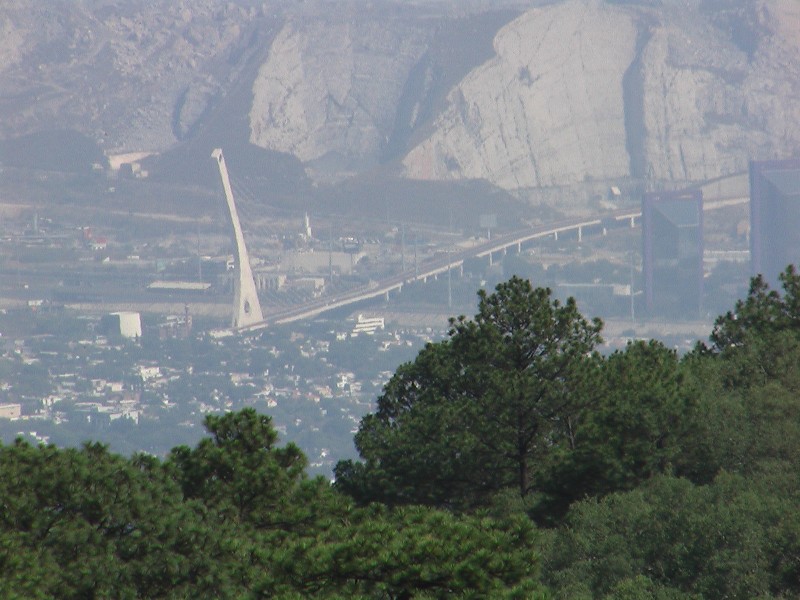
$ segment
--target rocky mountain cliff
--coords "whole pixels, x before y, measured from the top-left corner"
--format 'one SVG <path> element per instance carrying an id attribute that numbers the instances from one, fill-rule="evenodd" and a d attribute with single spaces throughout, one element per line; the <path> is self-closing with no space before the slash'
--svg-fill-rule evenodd
<path id="1" fill-rule="evenodd" d="M 409 179 L 439 181 L 481 179 L 524 196 L 531 189 L 580 183 L 646 179 L 684 183 L 742 171 L 749 159 L 786 156 L 800 153 L 800 4 L 794 0 L 591 0 L 480 2 L 257 2 L 253 0 L 54 1 L 43 3 L 8 0 L 0 8 L 0 141 L 46 130 L 74 130 L 93 140 L 107 155 L 128 152 L 174 152 L 204 134 L 211 145 L 254 144 L 266 150 L 295 156 L 318 181 L 338 180 L 382 166 Z M 219 126 L 221 117 L 236 111 L 241 127 Z"/>
<path id="2" fill-rule="evenodd" d="M 400 19 L 327 19 L 293 20 L 286 24 L 276 37 L 253 85 L 253 101 L 250 113 L 251 142 L 262 147 L 295 155 L 304 162 L 336 172 L 356 170 L 375 163 L 392 128 L 395 114 L 409 73 L 426 50 L 434 31 Z"/>
<path id="3" fill-rule="evenodd" d="M 424 179 L 485 178 L 506 189 L 512 189 L 569 184 L 589 176 L 604 178 L 622 177 L 628 174 L 630 160 L 626 149 L 624 75 L 636 54 L 637 28 L 632 13 L 595 2 L 573 1 L 526 13 L 502 29 L 493 40 L 496 56 L 473 70 L 448 95 L 446 108 L 436 119 L 433 133 L 408 153 L 403 162 L 407 176 Z"/>
<path id="4" fill-rule="evenodd" d="M 570 184 L 582 180 L 634 177 L 673 181 L 697 181 L 745 170 L 749 159 L 790 155 L 800 151 L 800 4 L 792 1 L 739 3 L 694 3 L 659 3 L 658 8 L 577 0 L 529 11 L 502 29 L 495 38 L 496 57 L 475 69 L 449 94 L 445 110 L 437 118 L 433 133 L 403 159 L 407 176 L 438 179 L 473 177 L 487 179 L 507 189 Z"/>
<path id="5" fill-rule="evenodd" d="M 206 0 L 193 0 L 144 2 L 66 1 L 30 2 L 10 0 L 0 5 L 0 133 L 5 138 L 46 129 L 75 129 L 97 141 L 111 153 L 119 151 L 162 151 L 186 136 L 212 102 L 236 77 L 241 62 L 235 58 L 245 52 L 255 22 L 266 17 L 257 7 Z"/>

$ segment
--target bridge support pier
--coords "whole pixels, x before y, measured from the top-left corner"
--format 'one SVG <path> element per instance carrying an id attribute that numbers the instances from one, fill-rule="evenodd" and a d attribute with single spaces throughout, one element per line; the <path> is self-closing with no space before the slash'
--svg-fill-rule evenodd
<path id="1" fill-rule="evenodd" d="M 555 231 L 554 234 L 554 240 L 557 241 L 558 241 L 558 231 Z"/>
<path id="2" fill-rule="evenodd" d="M 579 226 L 578 229 L 578 241 L 579 243 L 582 242 L 582 227 Z"/>

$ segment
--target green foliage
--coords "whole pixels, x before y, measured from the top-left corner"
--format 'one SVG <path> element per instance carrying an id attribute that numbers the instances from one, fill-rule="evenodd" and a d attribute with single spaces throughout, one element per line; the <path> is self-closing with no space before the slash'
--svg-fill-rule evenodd
<path id="1" fill-rule="evenodd" d="M 796 389 L 800 389 L 800 375 L 796 361 L 790 359 L 800 351 L 800 275 L 791 264 L 780 276 L 784 294 L 770 288 L 761 276 L 752 279 L 747 299 L 736 301 L 735 308 L 717 319 L 711 337 L 711 351 L 717 353 L 728 364 L 726 384 L 730 389 L 762 384 L 775 380 L 791 385 Z"/>
<path id="2" fill-rule="evenodd" d="M 528 519 L 522 518 L 500 522 L 489 518 L 467 518 L 419 507 L 412 507 L 390 510 L 377 504 L 367 508 L 352 510 L 336 519 L 330 519 L 316 531 L 315 538 L 286 543 L 281 552 L 273 556 L 272 572 L 261 580 L 257 588 L 258 597 L 371 598 L 542 598 L 544 593 L 538 581 L 538 558 L 533 549 L 536 543 L 535 531 Z"/>
<path id="3" fill-rule="evenodd" d="M 695 445 L 683 460 L 682 472 L 700 481 L 707 481 L 721 470 L 752 475 L 776 462 L 790 462 L 800 451 L 800 326 L 800 277 L 790 265 L 781 276 L 783 292 L 771 291 L 761 277 L 753 278 L 747 299 L 737 301 L 734 310 L 718 318 L 711 336 L 712 347 L 701 345 L 685 360 L 686 393 L 693 396 L 700 411 L 696 420 Z"/>
<path id="4" fill-rule="evenodd" d="M 583 319 L 572 300 L 562 304 L 517 277 L 481 296 L 475 319 L 454 319 L 447 340 L 427 346 L 413 362 L 403 365 L 386 386 L 375 413 L 364 417 L 355 440 L 364 462 L 339 463 L 335 488 L 322 478 L 308 479 L 305 458 L 295 444 L 280 445 L 270 418 L 249 410 L 206 418 L 209 436 L 195 447 L 177 446 L 163 462 L 151 456 L 119 457 L 97 443 L 66 450 L 17 442 L 0 448 L 0 598 L 361 598 L 365 599 L 524 598 L 689 600 L 800 597 L 800 370 L 800 278 L 791 267 L 782 275 L 784 294 L 769 291 L 760 279 L 753 280 L 750 295 L 716 323 L 710 346 L 700 345 L 683 359 L 658 342 L 636 342 L 604 358 L 594 352 L 602 325 Z M 530 515 L 550 528 L 536 530 Z"/>
<path id="5" fill-rule="evenodd" d="M 219 416 L 213 415 L 206 416 L 205 425 L 213 437 L 203 439 L 193 450 L 185 446 L 174 448 L 167 461 L 167 467 L 173 470 L 186 497 L 199 500 L 216 510 L 222 521 L 232 520 L 235 524 L 245 521 L 257 527 L 270 527 L 286 501 L 290 501 L 292 494 L 305 478 L 306 458 L 296 445 L 290 444 L 282 448 L 276 447 L 277 435 L 268 416 L 258 415 L 252 408 Z"/>
<path id="6" fill-rule="evenodd" d="M 4 596 L 76 598 L 99 597 L 181 597 L 202 582 L 211 590 L 217 589 L 221 581 L 212 556 L 216 548 L 211 530 L 202 523 L 199 507 L 183 503 L 178 487 L 152 467 L 147 459 L 128 460 L 109 454 L 103 446 L 89 444 L 80 449 L 59 450 L 54 447 L 35 447 L 19 442 L 12 446 L 0 448 L 0 496 L 3 500 L 0 524 L 0 590 Z"/>
<path id="7" fill-rule="evenodd" d="M 522 497 L 534 492 L 538 473 L 559 447 L 571 447 L 580 410 L 586 404 L 597 358 L 591 354 L 600 339 L 601 323 L 585 321 L 572 298 L 562 305 L 544 288 L 533 289 L 528 281 L 514 277 L 490 295 L 480 291 L 479 312 L 472 321 L 462 317 L 452 321 L 448 340 L 427 346 L 414 361 L 401 367 L 385 388 L 375 413 L 364 418 L 354 441 L 365 463 L 342 462 L 336 468 L 337 486 L 363 501 L 376 500 L 391 503 L 421 503 L 460 509 L 486 505 L 492 495 L 507 487 L 514 487 Z"/>
<path id="8" fill-rule="evenodd" d="M 781 277 L 785 293 L 771 292 L 760 278 L 753 279 L 749 296 L 716 322 L 710 348 L 701 344 L 681 361 L 665 360 L 667 350 L 648 347 L 649 358 L 632 370 L 633 377 L 604 377 L 610 385 L 597 409 L 588 416 L 578 438 L 578 450 L 559 475 L 584 476 L 581 466 L 591 465 L 594 481 L 628 491 L 593 497 L 573 504 L 546 556 L 544 571 L 558 598 L 781 598 L 798 596 L 798 483 L 797 457 L 800 450 L 800 408 L 797 366 L 800 362 L 800 295 L 800 279 L 791 266 Z M 635 399 L 636 418 L 632 420 L 621 395 Z M 584 447 L 595 451 L 595 463 L 580 456 Z M 636 475 L 620 486 L 619 473 Z M 690 477 L 693 481 L 669 477 L 669 472 Z M 608 367 L 621 357 L 616 354 L 605 362 Z M 654 438 L 648 431 L 666 433 Z M 616 407 L 609 414 L 603 407 Z"/>
<path id="9" fill-rule="evenodd" d="M 622 586 L 631 591 L 635 582 L 647 583 L 659 597 L 730 598 L 764 598 L 778 596 L 795 597 L 799 580 L 790 581 L 789 576 L 797 575 L 797 564 L 790 556 L 797 548 L 796 494 L 773 493 L 758 484 L 736 476 L 721 475 L 712 485 L 696 486 L 685 480 L 659 476 L 634 491 L 613 494 L 599 501 L 588 500 L 575 505 L 570 512 L 566 527 L 559 530 L 549 558 L 548 571 L 557 598 L 574 598 L 574 589 L 582 587 L 593 597 L 616 597 Z"/>
<path id="10" fill-rule="evenodd" d="M 542 486 L 545 495 L 536 512 L 545 520 L 558 516 L 575 500 L 585 496 L 600 496 L 614 491 L 631 489 L 656 474 L 672 472 L 674 464 L 679 458 L 687 438 L 693 429 L 695 416 L 693 402 L 680 391 L 682 378 L 676 353 L 657 341 L 631 343 L 622 351 L 617 351 L 600 363 L 600 375 L 595 380 L 597 401 L 586 411 L 576 430 L 574 450 L 563 455 L 560 460 L 555 461 Z"/>
<path id="11" fill-rule="evenodd" d="M 539 581 L 536 531 L 527 518 L 460 517 L 423 508 L 391 510 L 380 506 L 356 508 L 324 480 L 305 477 L 305 457 L 291 444 L 280 448 L 269 418 L 247 410 L 206 419 L 211 436 L 193 448 L 177 447 L 164 464 L 150 456 L 121 457 L 109 454 L 104 446 L 89 443 L 82 448 L 61 450 L 53 446 L 34 447 L 22 442 L 0 449 L 0 597 L 7 598 L 466 598 L 543 598 Z"/>
<path id="12" fill-rule="evenodd" d="M 337 487 L 358 499 L 397 504 L 419 503 L 463 510 L 486 505 L 495 515 L 528 513 L 555 528 L 546 538 L 543 571 L 558 598 L 654 598 L 665 599 L 797 597 L 798 580 L 797 456 L 800 452 L 800 335 L 800 279 L 791 267 L 783 276 L 784 295 L 768 291 L 761 280 L 754 279 L 749 297 L 717 321 L 710 348 L 702 345 L 682 359 L 658 342 L 635 342 L 605 358 L 590 354 L 600 326 L 587 337 L 579 335 L 591 328 L 575 311 L 567 320 L 574 324 L 551 337 L 561 309 L 544 290 L 534 290 L 515 279 L 499 286 L 495 295 L 482 294 L 478 316 L 453 321 L 449 339 L 425 348 L 413 363 L 402 366 L 386 387 L 376 412 L 363 420 L 355 441 L 364 461 L 338 464 Z M 520 438 L 533 441 L 524 454 L 512 452 Z M 577 340 L 575 347 L 546 344 L 549 339 Z"/>
<path id="13" fill-rule="evenodd" d="M 731 365 L 727 359 L 718 357 L 700 359 L 691 359 L 687 362 L 692 363 L 687 370 L 687 392 L 695 398 L 697 409 L 693 435 L 684 441 L 681 457 L 677 460 L 679 472 L 698 482 L 709 482 L 721 469 L 750 476 L 775 463 L 793 462 L 800 451 L 800 398 L 792 386 L 785 385 L 777 378 L 761 383 L 752 382 L 742 387 L 728 388 Z M 787 353 L 786 360 L 800 361 L 800 352 Z"/>

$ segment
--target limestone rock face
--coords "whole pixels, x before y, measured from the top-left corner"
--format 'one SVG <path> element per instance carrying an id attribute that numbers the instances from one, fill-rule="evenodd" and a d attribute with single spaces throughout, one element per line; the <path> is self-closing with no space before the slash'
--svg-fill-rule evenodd
<path id="1" fill-rule="evenodd" d="M 800 149 L 800 4 L 789 0 L 764 0 L 745 7 L 732 1 L 706 11 L 700 2 L 663 2 L 656 11 L 645 4 L 619 7 L 591 0 L 573 0 L 529 11 L 504 28 L 496 36 L 497 57 L 473 70 L 448 96 L 446 107 L 435 121 L 433 134 L 408 153 L 403 162 L 407 177 L 425 179 L 483 178 L 509 190 L 627 177 L 678 182 L 697 181 L 743 171 L 749 159 L 791 155 Z"/>
<path id="2" fill-rule="evenodd" d="M 645 141 L 644 153 L 648 176 L 655 179 L 675 181 L 698 181 L 745 170 L 749 159 L 789 156 L 798 151 L 800 138 L 800 4 L 789 1 L 761 3 L 750 24 L 760 29 L 751 44 L 736 43 L 725 29 L 715 26 L 713 19 L 699 20 L 688 15 L 675 15 L 669 21 L 663 20 L 651 29 L 651 36 L 643 53 L 641 71 L 643 86 Z"/>
<path id="3" fill-rule="evenodd" d="M 404 163 L 407 175 L 412 178 L 435 179 L 482 178 L 508 189 L 566 184 L 592 177 L 619 177 L 627 175 L 629 167 L 624 124 L 623 77 L 634 56 L 637 31 L 630 15 L 601 3 L 572 2 L 530 11 L 501 30 L 494 41 L 497 57 L 476 69 L 449 94 L 447 108 L 436 121 L 434 133 L 406 156 Z"/>
<path id="4" fill-rule="evenodd" d="M 243 33 L 261 14 L 254 8 L 207 0 L 156 0 L 152 2 L 66 2 L 59 0 L 40 2 L 8 0 L 0 5 L 0 138 L 14 137 L 45 129 L 72 129 L 85 134 L 112 151 L 165 150 L 182 138 L 196 123 L 213 99 L 229 82 L 239 65 L 228 58 L 242 42 Z"/>
<path id="5" fill-rule="evenodd" d="M 529 0 L 458 0 L 313 1 L 275 0 L 111 0 L 53 1 L 4 0 L 0 8 L 0 141 L 44 130 L 70 129 L 95 140 L 108 154 L 173 149 L 182 142 L 234 121 L 228 141 L 295 155 L 316 180 L 338 180 L 383 164 L 411 179 L 440 180 L 481 179 L 524 196 L 529 189 L 557 186 L 604 185 L 627 178 L 681 184 L 744 171 L 749 160 L 800 155 L 800 2 L 796 0 Z"/>
<path id="6" fill-rule="evenodd" d="M 400 21 L 366 20 L 355 15 L 347 19 L 288 22 L 276 37 L 253 85 L 253 104 L 250 114 L 251 142 L 262 147 L 291 154 L 327 173 L 348 172 L 375 164 L 393 128 L 395 113 L 409 72 L 425 50 L 428 33 L 424 28 L 413 28 Z"/>

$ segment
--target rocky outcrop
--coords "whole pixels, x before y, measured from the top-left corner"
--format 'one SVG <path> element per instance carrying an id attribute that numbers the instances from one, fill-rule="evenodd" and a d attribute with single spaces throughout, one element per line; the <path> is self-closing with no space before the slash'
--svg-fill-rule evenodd
<path id="1" fill-rule="evenodd" d="M 411 178 L 434 179 L 481 178 L 507 189 L 560 185 L 595 177 L 623 177 L 629 172 L 629 159 L 626 149 L 622 79 L 634 55 L 637 31 L 631 15 L 601 3 L 572 1 L 548 8 L 530 11 L 501 30 L 495 40 L 497 56 L 474 71 L 450 93 L 446 109 L 436 121 L 433 134 L 408 154 L 404 160 L 406 174 Z"/>
<path id="2" fill-rule="evenodd" d="M 433 133 L 404 158 L 406 176 L 424 179 L 484 178 L 509 190 L 629 177 L 678 182 L 697 181 L 742 171 L 750 158 L 792 155 L 800 150 L 800 29 L 797 25 L 800 6 L 791 0 L 767 0 L 746 8 L 731 2 L 726 12 L 724 1 L 704 14 L 701 3 L 663 3 L 658 10 L 636 5 L 619 8 L 592 0 L 575 0 L 530 11 L 500 31 L 496 39 L 497 57 L 476 69 L 449 94 L 447 106 L 435 122 Z"/>
<path id="3" fill-rule="evenodd" d="M 375 164 L 382 152 L 394 125 L 395 113 L 409 73 L 426 49 L 430 31 L 399 19 L 366 19 L 354 13 L 344 18 L 291 21 L 278 34 L 253 86 L 253 105 L 250 113 L 251 143 L 297 156 L 320 175 L 349 173 Z"/>
<path id="4" fill-rule="evenodd" d="M 792 155 L 800 149 L 800 27 L 786 26 L 793 21 L 797 25 L 800 6 L 790 0 L 764 3 L 748 14 L 742 11 L 736 17 L 749 22 L 751 44 L 736 38 L 732 27 L 720 28 L 713 18 L 697 19 L 696 15 L 674 15 L 670 21 L 662 20 L 652 29 L 652 36 L 644 52 L 642 67 L 645 138 L 645 158 L 649 177 L 669 181 L 698 181 L 745 170 L 750 158 L 768 158 Z"/>
<path id="5" fill-rule="evenodd" d="M 239 64 L 230 58 L 248 40 L 245 36 L 263 14 L 255 8 L 207 0 L 157 0 L 153 2 L 53 2 L 2 2 L 0 10 L 0 136 L 8 138 L 46 129 L 74 129 L 96 140 L 110 150 L 166 150 L 191 129 L 216 94 L 233 81 Z"/>
<path id="6" fill-rule="evenodd" d="M 107 152 L 164 151 L 204 131 L 216 133 L 235 119 L 235 142 L 294 155 L 317 180 L 335 180 L 387 163 L 410 179 L 437 180 L 481 179 L 522 195 L 534 188 L 645 179 L 682 184 L 745 170 L 748 160 L 800 154 L 800 4 L 795 0 L 628 0 L 624 2 L 597 0 L 530 1 L 530 10 L 519 8 L 524 2 L 365 2 L 213 0 L 104 0 L 32 2 L 9 0 L 0 4 L 0 140 L 45 130 L 74 130 L 99 143 Z M 239 117 L 223 120 L 219 114 L 233 109 Z"/>

